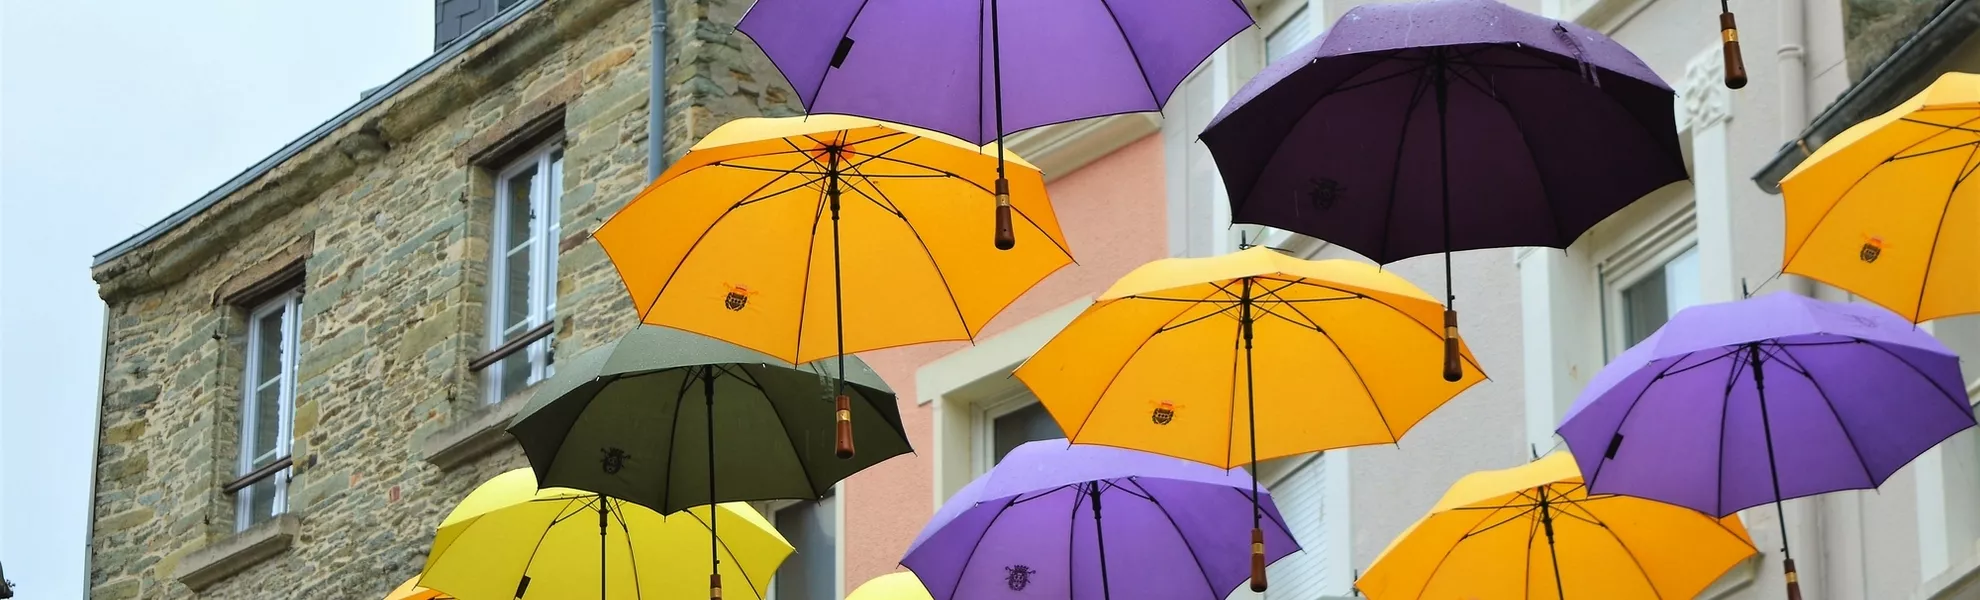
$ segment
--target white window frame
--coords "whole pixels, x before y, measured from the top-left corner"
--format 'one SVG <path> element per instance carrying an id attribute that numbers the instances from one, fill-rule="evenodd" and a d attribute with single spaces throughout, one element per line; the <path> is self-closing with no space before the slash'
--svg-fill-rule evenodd
<path id="1" fill-rule="evenodd" d="M 831 517 L 834 530 L 834 575 L 833 584 L 835 596 L 842 598 L 847 593 L 845 578 L 845 550 L 846 546 L 845 513 L 846 508 L 845 483 L 841 482 L 832 488 L 830 496 L 834 499 Z M 774 528 L 777 521 L 777 512 L 808 502 L 797 500 L 776 500 L 751 503 Z M 773 577 L 764 600 L 777 600 L 777 580 Z"/>
<path id="2" fill-rule="evenodd" d="M 1645 237 L 1633 241 L 1597 267 L 1601 291 L 1602 346 L 1605 350 L 1604 364 L 1627 349 L 1627 319 L 1624 294 L 1627 289 L 1658 273 L 1674 259 L 1698 247 L 1695 227 L 1688 211 L 1677 219 L 1660 224 Z"/>
<path id="3" fill-rule="evenodd" d="M 260 320 L 273 313 L 282 312 L 280 323 L 279 375 L 276 380 L 279 391 L 277 437 L 269 458 L 276 460 L 289 455 L 292 449 L 294 400 L 296 391 L 301 290 L 297 288 L 284 292 L 249 311 L 241 395 L 240 432 L 236 474 L 243 477 L 253 472 L 259 456 L 251 455 L 256 444 L 255 431 L 259 417 L 257 404 L 258 386 L 268 365 L 261 364 L 260 349 L 264 335 Z M 235 491 L 235 531 L 245 530 L 253 524 L 254 484 L 263 480 L 258 479 Z M 284 468 L 266 476 L 274 479 L 273 515 L 287 513 L 288 485 L 292 468 Z"/>
<path id="4" fill-rule="evenodd" d="M 560 168 L 552 171 L 553 157 L 563 150 L 563 140 L 558 138 L 532 149 L 528 154 L 497 173 L 495 178 L 496 192 L 490 240 L 490 259 L 487 288 L 487 350 L 499 349 L 506 340 L 503 321 L 507 312 L 508 281 L 506 250 L 514 244 L 508 239 L 509 211 L 511 196 L 510 179 L 528 169 L 535 168 L 538 176 L 531 179 L 531 211 L 549 217 L 535 220 L 530 229 L 531 239 L 530 280 L 526 282 L 529 301 L 538 306 L 529 312 L 522 330 L 527 331 L 553 321 L 556 311 L 557 257 L 561 234 L 561 199 L 563 176 Z M 524 387 L 541 382 L 554 374 L 551 352 L 555 334 L 530 343 L 525 349 L 531 370 Z M 507 357 L 491 364 L 483 370 L 486 404 L 497 404 L 506 399 L 502 385 Z"/>
<path id="5" fill-rule="evenodd" d="M 999 418 L 1040 402 L 1025 387 L 1019 386 L 1000 397 L 975 404 L 971 431 L 972 458 L 971 463 L 972 478 L 988 472 L 995 463 L 995 421 Z"/>

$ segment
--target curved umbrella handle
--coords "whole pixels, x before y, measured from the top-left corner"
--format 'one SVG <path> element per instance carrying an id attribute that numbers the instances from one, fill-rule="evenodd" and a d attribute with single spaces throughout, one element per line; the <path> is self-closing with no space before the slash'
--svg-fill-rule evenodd
<path id="1" fill-rule="evenodd" d="M 710 600 L 721 600 L 723 596 L 722 591 L 721 576 L 717 573 L 710 573 Z"/>
<path id="2" fill-rule="evenodd" d="M 1784 561 L 1784 565 L 1787 596 L 1787 600 L 1802 600 L 1802 596 L 1798 582 L 1798 577 L 1793 560 L 1790 558 Z"/>
<path id="3" fill-rule="evenodd" d="M 995 184 L 996 209 L 995 220 L 995 247 L 1000 250 L 1008 250 L 1014 247 L 1015 241 L 1008 180 L 1000 177 Z"/>
<path id="4" fill-rule="evenodd" d="M 1725 85 L 1731 89 L 1740 89 L 1746 85 L 1748 78 L 1739 44 L 1737 28 L 1733 14 L 1722 0 L 1722 12 L 1719 18 L 1721 27 L 1725 69 Z"/>
<path id="5" fill-rule="evenodd" d="M 838 394 L 836 400 L 835 418 L 836 422 L 836 434 L 835 455 L 841 459 L 851 459 L 855 454 L 852 428 L 850 420 L 850 404 L 849 397 L 844 394 Z"/>
<path id="6" fill-rule="evenodd" d="M 1454 309 L 1446 309 L 1444 316 L 1445 331 L 1444 336 L 1444 352 L 1443 379 L 1448 382 L 1456 382 L 1462 379 L 1463 373 L 1458 332 L 1457 313 Z"/>

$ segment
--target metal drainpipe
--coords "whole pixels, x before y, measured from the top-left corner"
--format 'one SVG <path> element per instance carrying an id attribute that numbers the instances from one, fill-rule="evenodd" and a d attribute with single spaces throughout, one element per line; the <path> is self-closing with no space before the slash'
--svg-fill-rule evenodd
<path id="1" fill-rule="evenodd" d="M 657 179 L 661 172 L 665 155 L 666 75 L 666 42 L 667 0 L 650 0 L 651 13 L 649 86 L 648 145 L 647 168 L 649 180 Z"/>
<path id="2" fill-rule="evenodd" d="M 1777 20 L 1780 45 L 1777 50 L 1778 120 L 1781 139 L 1798 140 L 1807 124 L 1808 77 L 1806 65 L 1805 30 L 1805 0 L 1779 0 Z M 1812 297 L 1816 291 L 1812 280 L 1788 274 L 1784 278 L 1788 291 Z"/>

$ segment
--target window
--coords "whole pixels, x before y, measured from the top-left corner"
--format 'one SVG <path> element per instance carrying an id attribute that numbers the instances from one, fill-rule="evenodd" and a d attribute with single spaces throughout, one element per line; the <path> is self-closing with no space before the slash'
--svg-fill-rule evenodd
<path id="1" fill-rule="evenodd" d="M 1680 310 L 1701 303 L 1699 260 L 1697 248 L 1693 245 L 1620 290 L 1624 347 L 1633 346 L 1648 337 Z"/>
<path id="2" fill-rule="evenodd" d="M 553 340 L 547 333 L 556 309 L 556 260 L 561 233 L 559 207 L 562 185 L 563 148 L 554 144 L 534 152 L 497 174 L 496 204 L 491 242 L 494 254 L 489 275 L 489 350 L 500 350 L 531 335 L 541 336 L 484 368 L 487 383 L 487 403 L 497 403 L 552 374 L 554 359 L 551 353 Z"/>
<path id="3" fill-rule="evenodd" d="M 1067 437 L 1046 409 L 1027 393 L 1019 393 L 999 402 L 988 404 L 979 414 L 976 438 L 978 442 L 974 473 L 980 475 L 998 463 L 1012 450 L 1026 442 L 1049 439 L 1059 439 Z"/>
<path id="4" fill-rule="evenodd" d="M 772 524 L 795 549 L 795 553 L 782 564 L 772 579 L 769 600 L 835 600 L 838 596 L 839 584 L 838 553 L 839 527 L 838 500 L 835 492 L 818 501 L 782 502 L 773 504 L 769 512 Z"/>
<path id="5" fill-rule="evenodd" d="M 237 471 L 242 479 L 228 486 L 235 495 L 237 531 L 269 520 L 285 511 L 288 482 L 297 355 L 297 338 L 300 290 L 292 290 L 267 301 L 250 312 L 248 322 L 241 415 L 240 453 Z"/>
<path id="6" fill-rule="evenodd" d="M 1283 2 L 1279 4 L 1291 4 L 1291 13 L 1280 19 L 1277 25 L 1267 36 L 1265 42 L 1265 55 L 1268 62 L 1284 57 L 1313 39 L 1317 29 L 1311 17 L 1308 2 L 1301 0 L 1295 0 L 1291 2 Z"/>

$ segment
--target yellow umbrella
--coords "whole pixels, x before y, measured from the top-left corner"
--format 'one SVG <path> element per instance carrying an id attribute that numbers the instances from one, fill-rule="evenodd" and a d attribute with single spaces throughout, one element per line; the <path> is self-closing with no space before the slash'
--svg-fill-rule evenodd
<path id="1" fill-rule="evenodd" d="M 497 476 L 470 493 L 441 524 L 418 583 L 463 600 L 503 600 L 541 598 L 600 598 L 606 600 L 695 597 L 707 591 L 711 598 L 723 598 L 722 580 L 741 583 L 727 588 L 729 599 L 761 599 L 767 594 L 770 578 L 793 549 L 758 512 L 741 503 L 722 504 L 713 512 L 705 505 L 665 516 L 635 504 L 567 488 L 538 489 L 531 469 L 521 468 Z M 719 547 L 718 577 L 710 577 L 711 565 L 703 564 L 711 547 Z"/>
<path id="2" fill-rule="evenodd" d="M 846 596 L 845 600 L 932 600 L 932 596 L 913 572 L 898 572 L 871 579 Z"/>
<path id="3" fill-rule="evenodd" d="M 701 333 L 799 364 L 845 354 L 925 342 L 971 340 L 1007 305 L 1071 259 L 1038 170 L 1013 155 L 1007 194 L 998 194 L 995 148 L 974 146 L 939 133 L 858 117 L 814 115 L 802 117 L 737 119 L 714 130 L 594 234 L 616 266 L 643 321 Z M 1009 198 L 1015 247 L 1003 251 L 983 242 L 993 231 L 1001 198 Z M 851 456 L 850 439 L 841 435 L 839 454 Z M 848 417 L 842 395 L 839 418 Z"/>
<path id="4" fill-rule="evenodd" d="M 1920 93 L 1891 111 L 1856 124 L 1825 144 L 1782 181 L 1787 223 L 1783 270 L 1834 285 L 1919 322 L 1980 311 L 1980 201 L 1980 188 L 1962 184 L 1980 168 L 1980 75 L 1948 72 Z"/>
<path id="5" fill-rule="evenodd" d="M 1428 514 L 1390 544 L 1355 586 L 1375 600 L 1467 598 L 1493 600 L 1579 598 L 1620 600 L 1694 597 L 1738 563 L 1758 553 L 1736 514 L 1720 520 L 1685 507 L 1625 496 L 1588 494 L 1572 454 L 1560 451 L 1518 468 L 1472 473 L 1456 482 Z"/>
<path id="6" fill-rule="evenodd" d="M 455 600 L 445 594 L 420 586 L 418 576 L 414 576 L 386 596 L 384 600 Z"/>
<path id="7" fill-rule="evenodd" d="M 1157 260 L 1131 271 L 1015 372 L 1074 442 L 1138 449 L 1228 468 L 1274 458 L 1350 446 L 1392 443 L 1426 415 L 1485 376 L 1466 347 L 1458 350 L 1470 367 L 1457 382 L 1446 382 L 1438 371 L 1421 368 L 1444 354 L 1443 305 L 1402 278 L 1371 265 L 1343 260 L 1305 261 L 1260 246 L 1219 257 Z M 1254 590 L 1262 584 L 1262 530 L 1254 525 Z"/>

